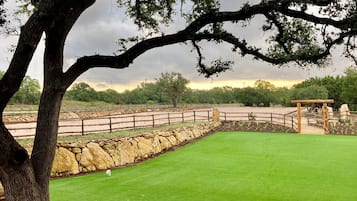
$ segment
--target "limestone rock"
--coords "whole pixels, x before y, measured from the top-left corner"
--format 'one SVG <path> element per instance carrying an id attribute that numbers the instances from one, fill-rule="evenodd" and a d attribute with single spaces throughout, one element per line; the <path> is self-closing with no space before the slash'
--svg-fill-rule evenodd
<path id="1" fill-rule="evenodd" d="M 77 161 L 74 154 L 65 148 L 59 147 L 60 148 L 56 149 L 56 152 L 52 168 L 51 174 L 55 175 L 62 174 L 78 174 L 79 172 L 78 162 Z"/>
<path id="2" fill-rule="evenodd" d="M 190 138 L 188 134 L 188 133 L 185 132 L 181 130 L 180 132 L 175 132 L 175 136 L 177 140 L 179 143 L 179 144 L 186 141 L 190 140 Z"/>
<path id="3" fill-rule="evenodd" d="M 175 136 L 171 135 L 172 136 L 168 136 L 166 139 L 170 142 L 172 146 L 175 146 L 179 144 L 179 142 L 176 138 Z"/>
<path id="4" fill-rule="evenodd" d="M 156 135 L 154 137 L 153 135 L 152 141 L 153 139 L 152 144 L 153 150 L 155 154 L 160 153 L 162 150 L 160 140 L 160 136 Z"/>
<path id="5" fill-rule="evenodd" d="M 118 149 L 117 148 L 117 143 L 115 142 L 111 142 L 110 144 L 106 144 L 102 147 L 112 158 L 115 165 L 115 166 L 119 166 L 120 164 L 121 159 L 121 155 Z"/>
<path id="6" fill-rule="evenodd" d="M 89 170 L 102 170 L 114 167 L 114 162 L 110 155 L 103 150 L 97 143 L 95 143 L 91 142 L 87 144 L 87 147 L 82 150 L 82 152 L 79 163 L 84 167 Z"/>
<path id="7" fill-rule="evenodd" d="M 143 137 L 138 137 L 134 139 L 137 141 L 138 150 L 137 152 L 138 156 L 137 157 L 141 159 L 144 158 L 146 158 L 154 153 L 153 147 L 152 145 L 152 141 L 151 139 L 147 139 Z"/>
<path id="8" fill-rule="evenodd" d="M 162 150 L 166 150 L 173 146 L 167 138 L 162 136 L 159 136 L 160 144 Z"/>
<path id="9" fill-rule="evenodd" d="M 137 156 L 137 143 L 132 140 L 127 139 L 119 142 L 118 141 L 117 148 L 117 149 L 120 154 L 120 165 L 124 165 L 132 163 L 134 163 Z"/>
<path id="10" fill-rule="evenodd" d="M 79 153 L 83 152 L 82 151 L 80 148 L 76 147 L 72 149 L 72 152 L 76 154 Z"/>

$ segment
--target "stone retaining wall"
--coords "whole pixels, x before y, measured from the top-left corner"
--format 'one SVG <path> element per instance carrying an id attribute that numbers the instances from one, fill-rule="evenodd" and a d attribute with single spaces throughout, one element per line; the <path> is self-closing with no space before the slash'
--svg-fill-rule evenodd
<path id="1" fill-rule="evenodd" d="M 357 124 L 355 121 L 354 123 L 350 122 L 330 122 L 329 125 L 329 129 L 328 134 L 339 135 L 352 135 L 356 136 L 357 134 Z"/>
<path id="2" fill-rule="evenodd" d="M 281 125 L 273 124 L 269 122 L 246 121 L 223 121 L 221 126 L 220 126 L 219 130 L 224 131 L 240 131 L 259 132 L 272 132 L 291 133 L 296 133 L 296 132 L 293 128 Z"/>
<path id="3" fill-rule="evenodd" d="M 117 167 L 126 166 L 146 159 L 192 140 L 203 136 L 210 133 L 218 127 L 221 123 L 215 123 L 211 122 L 192 126 L 173 129 L 165 131 L 155 131 L 148 133 L 141 134 L 136 136 L 123 138 L 97 140 L 78 142 L 59 142 L 56 149 L 56 153 L 51 174 L 53 176 L 64 176 L 101 170 Z"/>

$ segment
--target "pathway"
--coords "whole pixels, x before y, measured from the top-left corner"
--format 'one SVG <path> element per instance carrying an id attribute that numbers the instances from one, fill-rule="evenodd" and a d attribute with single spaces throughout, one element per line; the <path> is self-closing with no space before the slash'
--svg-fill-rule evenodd
<path id="1" fill-rule="evenodd" d="M 315 126 L 311 126 L 307 124 L 307 118 L 303 117 L 302 118 L 302 123 L 301 134 L 317 134 L 324 135 L 324 131 L 323 128 L 320 128 Z"/>

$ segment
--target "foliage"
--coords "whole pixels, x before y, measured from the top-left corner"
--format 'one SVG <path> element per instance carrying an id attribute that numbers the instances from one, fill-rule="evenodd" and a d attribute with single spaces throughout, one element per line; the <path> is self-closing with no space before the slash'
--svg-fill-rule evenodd
<path id="1" fill-rule="evenodd" d="M 357 95 L 356 91 L 357 87 L 357 69 L 355 68 L 348 68 L 345 73 L 346 75 L 344 78 L 342 86 L 342 90 L 341 95 L 342 99 L 344 102 L 349 104 L 350 111 L 351 110 L 357 111 Z"/>
<path id="2" fill-rule="evenodd" d="M 116 91 L 112 89 L 108 89 L 104 91 L 101 91 L 97 92 L 97 100 L 99 101 L 103 101 L 107 103 L 111 103 L 118 104 L 119 98 L 118 100 L 119 96 L 119 93 Z"/>
<path id="3" fill-rule="evenodd" d="M 157 81 L 158 89 L 169 97 L 174 107 L 177 107 L 180 98 L 185 91 L 186 89 L 186 85 L 190 82 L 179 73 L 171 72 L 173 73 L 162 73 L 160 78 Z"/>
<path id="4" fill-rule="evenodd" d="M 40 99 L 40 94 L 41 88 L 39 83 L 38 80 L 32 78 L 26 75 L 18 91 L 15 93 L 10 102 L 12 104 L 30 104 L 35 105 L 33 104 L 38 104 Z M 0 71 L 0 79 L 4 74 L 4 72 Z"/>
<path id="5" fill-rule="evenodd" d="M 65 97 L 65 99 L 70 100 L 80 101 L 89 102 L 104 101 L 102 102 L 118 104 L 119 100 L 119 93 L 116 91 L 112 89 L 108 89 L 104 91 L 97 91 L 88 84 L 83 82 L 79 82 L 81 83 L 74 84 L 72 88 L 66 92 Z"/>
<path id="6" fill-rule="evenodd" d="M 82 101 L 88 102 L 97 100 L 97 95 L 95 90 L 86 83 L 82 82 L 79 83 L 76 84 L 75 83 L 71 89 L 67 91 L 66 96 L 69 98 L 67 99 Z"/>
<path id="7" fill-rule="evenodd" d="M 291 99 L 297 100 L 314 99 L 327 99 L 328 97 L 328 93 L 327 89 L 324 86 L 312 85 L 305 88 L 297 88 L 293 90 Z"/>
<path id="8" fill-rule="evenodd" d="M 267 81 L 263 80 L 257 80 L 256 82 L 255 80 L 254 87 L 260 89 L 273 90 L 277 87 L 273 86 L 275 85 Z"/>
<path id="9" fill-rule="evenodd" d="M 314 85 L 317 86 L 322 86 L 326 88 L 328 92 L 328 94 L 327 98 L 329 99 L 333 99 L 335 103 L 333 105 L 334 108 L 337 109 L 344 103 L 341 99 L 342 84 L 344 79 L 344 77 L 338 76 L 334 77 L 330 76 L 326 76 L 321 78 L 317 77 L 311 78 L 304 81 L 300 83 L 295 85 L 294 87 L 299 89 L 309 87 Z"/>
<path id="10" fill-rule="evenodd" d="M 5 4 L 5 0 L 0 0 L 0 27 L 4 26 L 2 25 L 5 24 L 6 20 L 5 9 L 3 7 L 4 2 Z"/>

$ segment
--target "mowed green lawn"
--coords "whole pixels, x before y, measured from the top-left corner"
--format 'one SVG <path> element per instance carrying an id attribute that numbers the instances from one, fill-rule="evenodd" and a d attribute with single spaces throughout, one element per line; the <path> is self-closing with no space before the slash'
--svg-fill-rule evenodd
<path id="1" fill-rule="evenodd" d="M 357 200 L 357 137 L 280 134 L 223 132 L 210 136 L 176 151 L 165 154 L 157 158 L 132 167 L 112 171 L 112 177 L 106 176 L 104 172 L 84 176 L 61 179 L 51 181 L 51 201 L 58 201 L 195 201 L 350 201 Z"/>

